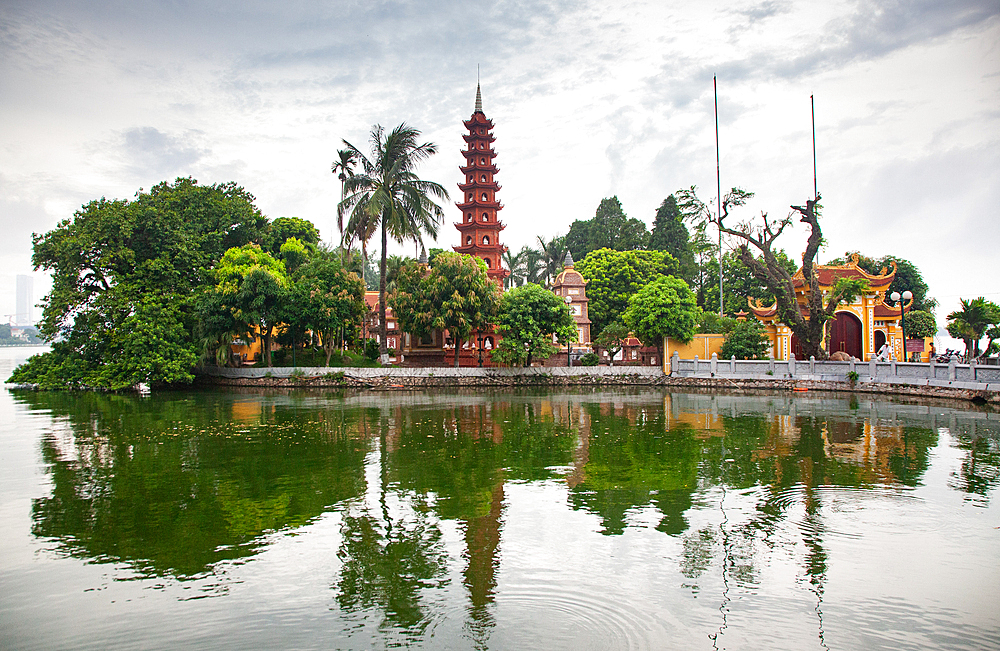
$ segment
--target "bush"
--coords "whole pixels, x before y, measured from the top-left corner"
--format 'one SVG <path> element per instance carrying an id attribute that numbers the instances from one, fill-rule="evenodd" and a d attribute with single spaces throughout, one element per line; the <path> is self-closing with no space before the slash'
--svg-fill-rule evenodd
<path id="1" fill-rule="evenodd" d="M 379 345 L 376 339 L 370 338 L 365 341 L 364 348 L 364 355 L 367 360 L 372 362 L 379 358 Z"/>
<path id="2" fill-rule="evenodd" d="M 582 366 L 597 366 L 600 360 L 599 356 L 595 352 L 587 353 L 580 357 L 579 361 Z"/>
<path id="3" fill-rule="evenodd" d="M 737 321 L 727 335 L 721 351 L 720 358 L 729 359 L 734 356 L 738 359 L 765 359 L 769 342 L 765 334 L 763 325 L 754 319 L 748 319 L 743 321 Z"/>

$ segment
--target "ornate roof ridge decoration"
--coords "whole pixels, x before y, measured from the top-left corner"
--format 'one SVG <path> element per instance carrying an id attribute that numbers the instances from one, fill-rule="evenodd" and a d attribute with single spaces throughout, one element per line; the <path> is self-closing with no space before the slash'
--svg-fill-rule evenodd
<path id="1" fill-rule="evenodd" d="M 814 270 L 821 287 L 832 287 L 837 279 L 843 277 L 851 277 L 868 280 L 873 290 L 879 293 L 884 292 L 892 282 L 898 269 L 896 261 L 890 259 L 891 271 L 884 266 L 879 275 L 871 274 L 859 267 L 859 253 L 852 253 L 845 265 L 815 265 Z M 793 283 L 798 290 L 807 287 L 801 266 L 792 277 Z"/>
<path id="2" fill-rule="evenodd" d="M 766 307 L 761 304 L 760 299 L 753 297 L 748 297 L 747 299 L 749 308 L 755 316 L 761 317 L 774 316 L 777 312 L 777 302 L 775 301 L 770 307 Z"/>

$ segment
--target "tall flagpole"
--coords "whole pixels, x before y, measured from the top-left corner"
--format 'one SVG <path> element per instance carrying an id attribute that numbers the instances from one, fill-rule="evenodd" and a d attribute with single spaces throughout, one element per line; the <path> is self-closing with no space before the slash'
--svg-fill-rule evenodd
<path id="1" fill-rule="evenodd" d="M 717 203 L 718 209 L 717 216 L 721 221 L 721 186 L 720 165 L 719 142 L 718 110 L 717 87 L 716 76 L 713 76 L 713 88 L 715 100 L 715 127 L 716 143 L 717 165 Z M 718 250 L 719 276 L 719 289 L 720 293 L 719 300 L 719 315 L 724 317 L 723 279 L 722 256 L 722 238 L 721 223 L 719 223 L 719 243 Z"/>
<path id="2" fill-rule="evenodd" d="M 810 96 L 811 107 L 812 129 L 813 162 L 814 164 L 814 200 L 818 201 L 818 192 L 816 166 L 816 145 L 815 124 L 814 95 Z"/>
<path id="3" fill-rule="evenodd" d="M 814 164 L 814 202 L 818 203 L 817 167 L 815 126 L 814 95 L 810 95 L 812 129 L 813 162 Z M 815 263 L 818 264 L 819 249 L 817 248 L 815 259 Z M 814 211 L 817 210 L 814 203 Z"/>

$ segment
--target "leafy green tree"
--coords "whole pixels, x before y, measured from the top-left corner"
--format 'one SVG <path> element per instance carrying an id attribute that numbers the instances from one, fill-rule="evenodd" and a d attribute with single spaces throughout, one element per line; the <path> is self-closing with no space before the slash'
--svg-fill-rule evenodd
<path id="1" fill-rule="evenodd" d="M 762 324 L 755 319 L 738 320 L 726 337 L 719 358 L 728 359 L 735 357 L 742 360 L 755 359 L 765 359 L 769 342 Z"/>
<path id="2" fill-rule="evenodd" d="M 660 276 L 643 287 L 629 299 L 628 309 L 624 312 L 624 322 L 645 345 L 655 345 L 662 353 L 663 337 L 669 337 L 682 343 L 690 342 L 695 334 L 699 313 L 695 297 L 688 286 L 682 279 L 671 276 Z"/>
<path id="3" fill-rule="evenodd" d="M 290 237 L 280 246 L 278 257 L 284 262 L 288 272 L 292 273 L 310 257 L 310 251 L 302 241 L 295 237 Z"/>
<path id="4" fill-rule="evenodd" d="M 293 289 L 293 300 L 288 311 L 294 313 L 293 318 L 319 335 L 326 358 L 324 366 L 329 366 L 331 356 L 339 340 L 338 333 L 357 327 L 367 309 L 364 300 L 364 285 L 357 275 L 342 268 L 336 258 L 329 257 L 312 260 L 298 270 Z"/>
<path id="5" fill-rule="evenodd" d="M 675 196 L 671 193 L 661 204 L 657 210 L 650 235 L 648 246 L 650 250 L 668 251 L 678 262 L 680 277 L 690 284 L 694 281 L 697 270 L 688 230 L 684 224 L 684 217 L 680 210 Z"/>
<path id="6" fill-rule="evenodd" d="M 420 265 L 412 264 L 402 267 L 397 282 L 397 290 L 390 298 L 390 304 L 402 330 L 419 337 L 435 329 L 448 329 L 455 346 L 454 365 L 458 368 L 462 343 L 468 339 L 474 331 L 489 327 L 494 321 L 500 301 L 500 291 L 496 284 L 489 279 L 485 262 L 480 258 L 452 252 L 439 253 L 427 274 Z"/>
<path id="7" fill-rule="evenodd" d="M 218 295 L 221 306 L 230 312 L 243 333 L 249 338 L 255 333 L 261 336 L 266 366 L 272 366 L 271 354 L 274 331 L 282 319 L 282 311 L 290 285 L 283 262 L 274 258 L 254 244 L 228 250 L 220 261 L 216 270 L 217 284 L 214 290 Z"/>
<path id="8" fill-rule="evenodd" d="M 153 383 L 189 382 L 194 378 L 190 371 L 199 349 L 194 336 L 195 296 L 213 282 L 211 270 L 227 249 L 261 239 L 268 224 L 247 192 L 233 183 L 201 186 L 192 178 L 179 178 L 173 183 L 162 182 L 131 200 L 96 200 L 87 204 L 53 230 L 33 236 L 33 265 L 52 273 L 53 288 L 45 299 L 40 331 L 44 340 L 62 339 L 39 361 L 27 364 L 15 374 L 19 382 L 33 382 L 49 388 L 80 386 L 121 389 L 147 371 L 141 381 Z M 144 329 L 136 320 L 144 316 L 164 319 L 156 336 L 163 339 L 163 347 L 125 345 L 133 359 L 122 360 L 122 345 Z"/>
<path id="9" fill-rule="evenodd" d="M 970 300 L 960 299 L 961 309 L 949 313 L 947 317 L 948 322 L 947 330 L 952 337 L 963 339 L 966 347 L 966 358 L 978 358 L 980 354 L 980 341 L 991 327 L 1000 324 L 1000 306 L 982 297 Z M 992 336 L 990 341 L 987 345 L 986 351 L 992 346 Z"/>
<path id="10" fill-rule="evenodd" d="M 907 336 L 916 338 L 933 337 L 937 334 L 937 324 L 934 316 L 930 311 L 912 310 L 906 314 L 906 322 Z"/>
<path id="11" fill-rule="evenodd" d="M 609 365 L 613 366 L 614 357 L 621 351 L 624 346 L 626 340 L 629 336 L 629 329 L 620 321 L 613 321 L 604 327 L 594 342 L 598 347 L 607 351 L 609 356 Z"/>
<path id="12" fill-rule="evenodd" d="M 289 238 L 295 238 L 310 254 L 314 252 L 320 241 L 319 232 L 310 221 L 296 217 L 279 217 L 270 222 L 263 238 L 262 247 L 275 258 L 281 255 L 281 248 Z"/>
<path id="13" fill-rule="evenodd" d="M 727 334 L 732 331 L 737 321 L 734 317 L 720 316 L 717 312 L 701 310 L 699 314 L 699 319 L 697 332 L 700 334 Z"/>
<path id="14" fill-rule="evenodd" d="M 560 343 L 567 344 L 576 340 L 578 335 L 577 327 L 567 305 L 551 292 L 538 285 L 529 283 L 506 292 L 502 295 L 497 322 L 497 329 L 503 338 L 492 354 L 492 359 L 509 366 L 522 365 L 526 367 L 530 365 L 533 358 L 545 359 L 559 350 L 552 343 L 553 333 Z"/>
<path id="15" fill-rule="evenodd" d="M 620 318 L 628 306 L 630 297 L 659 276 L 675 274 L 678 270 L 677 262 L 669 253 L 660 251 L 617 251 L 605 248 L 593 251 L 574 266 L 588 282 L 589 314 L 592 321 L 592 329 L 599 333 L 610 323 Z"/>
<path id="16" fill-rule="evenodd" d="M 649 238 L 649 234 L 644 223 L 636 219 L 627 217 L 617 196 L 601 200 L 593 219 L 583 221 L 577 220 L 572 223 L 569 231 L 565 238 L 565 243 L 575 260 L 581 260 L 591 251 L 606 248 L 622 251 L 645 249 Z"/>
<path id="17" fill-rule="evenodd" d="M 432 264 L 437 255 L 446 251 L 442 248 L 433 247 L 428 250 L 428 264 Z"/>
<path id="18" fill-rule="evenodd" d="M 422 232 L 436 238 L 438 225 L 443 217 L 443 209 L 430 198 L 447 199 L 449 194 L 440 184 L 419 179 L 415 171 L 417 165 L 438 151 L 433 143 L 416 144 L 421 132 L 403 123 L 387 134 L 381 126 L 376 125 L 371 132 L 371 158 L 346 141 L 345 146 L 355 155 L 361 166 L 360 172 L 345 180 L 346 196 L 338 206 L 338 215 L 351 214 L 348 231 L 352 223 L 372 231 L 376 224 L 381 230 L 381 255 L 379 289 L 379 338 L 380 352 L 386 355 L 386 306 L 387 250 L 389 236 L 399 243 L 409 240 L 422 241 Z"/>

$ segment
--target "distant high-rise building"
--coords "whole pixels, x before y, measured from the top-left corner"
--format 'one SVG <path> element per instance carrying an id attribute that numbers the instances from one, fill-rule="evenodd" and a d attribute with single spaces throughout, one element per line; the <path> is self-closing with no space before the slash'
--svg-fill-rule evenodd
<path id="1" fill-rule="evenodd" d="M 33 277 L 26 275 L 16 275 L 16 313 L 14 317 L 14 325 L 24 326 L 25 325 L 34 325 L 33 312 Z"/>

